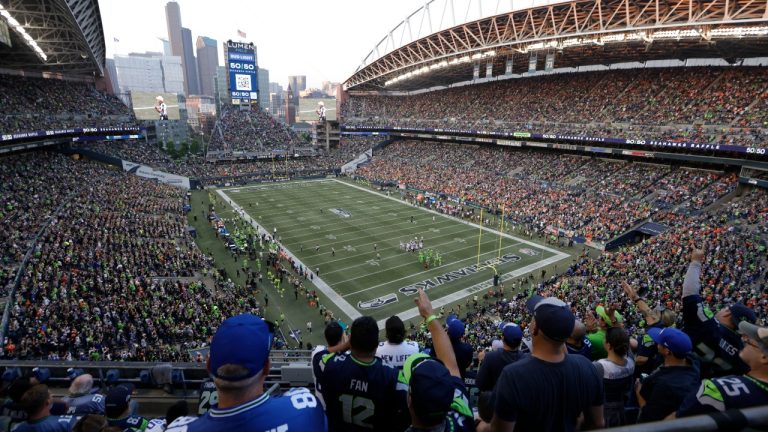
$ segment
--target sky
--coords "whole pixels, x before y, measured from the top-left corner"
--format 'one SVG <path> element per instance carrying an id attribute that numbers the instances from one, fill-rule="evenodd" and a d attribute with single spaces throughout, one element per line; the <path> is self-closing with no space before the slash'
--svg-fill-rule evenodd
<path id="1" fill-rule="evenodd" d="M 298 0 L 177 0 L 181 10 L 182 26 L 191 29 L 194 44 L 198 36 L 207 36 L 217 40 L 220 60 L 220 66 L 224 64 L 221 43 L 229 39 L 238 40 L 237 30 L 247 33 L 246 41 L 252 42 L 257 46 L 258 66 L 269 70 L 270 82 L 276 82 L 287 88 L 288 75 L 307 75 L 307 87 L 320 88 L 323 81 L 342 82 L 351 76 L 371 49 L 394 27 L 423 4 L 412 0 L 330 0 L 326 1 Z M 162 43 L 158 38 L 168 39 L 164 0 L 99 0 L 108 58 L 112 58 L 115 54 L 127 54 L 131 52 L 162 51 Z"/>

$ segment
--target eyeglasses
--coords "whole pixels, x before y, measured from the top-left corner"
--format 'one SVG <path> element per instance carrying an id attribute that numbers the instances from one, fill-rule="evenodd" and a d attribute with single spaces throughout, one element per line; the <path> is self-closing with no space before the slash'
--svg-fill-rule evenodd
<path id="1" fill-rule="evenodd" d="M 760 345 L 752 340 L 752 339 L 745 335 L 742 335 L 742 341 L 745 345 L 749 345 L 757 349 L 762 351 L 763 349 Z"/>

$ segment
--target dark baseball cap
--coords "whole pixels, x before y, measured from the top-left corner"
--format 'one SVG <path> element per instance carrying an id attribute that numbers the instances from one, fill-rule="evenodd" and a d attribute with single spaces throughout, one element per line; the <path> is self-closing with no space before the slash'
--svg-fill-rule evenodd
<path id="1" fill-rule="evenodd" d="M 741 322 L 747 322 L 753 324 L 756 322 L 756 315 L 753 310 L 742 303 L 740 301 L 729 306 L 729 309 L 733 318 L 733 324 L 738 327 Z"/>
<path id="2" fill-rule="evenodd" d="M 120 418 L 130 405 L 132 389 L 124 385 L 118 385 L 109 391 L 105 399 L 105 413 L 108 418 Z"/>
<path id="3" fill-rule="evenodd" d="M 446 320 L 447 330 L 448 334 L 451 339 L 459 339 L 464 335 L 465 331 L 465 325 L 462 321 L 454 317 L 452 320 L 450 317 Z"/>
<path id="4" fill-rule="evenodd" d="M 228 381 L 240 381 L 254 376 L 262 370 L 267 361 L 272 343 L 274 331 L 271 325 L 260 317 L 250 314 L 242 314 L 227 319 L 220 326 L 214 336 L 211 344 L 210 355 L 209 371 L 214 377 Z M 235 365 L 242 366 L 246 371 L 238 376 L 219 376 L 219 368 L 226 365 Z"/>
<path id="5" fill-rule="evenodd" d="M 513 323 L 504 323 L 502 329 L 502 333 L 504 341 L 506 341 L 507 344 L 512 345 L 519 343 L 523 337 L 523 332 L 521 328 L 517 324 Z"/>
<path id="6" fill-rule="evenodd" d="M 432 424 L 441 421 L 447 414 L 451 407 L 454 395 L 454 386 L 449 372 L 443 364 L 433 358 L 416 363 L 410 373 L 409 390 L 411 394 L 411 403 L 414 412 L 419 419 Z"/>
<path id="7" fill-rule="evenodd" d="M 570 336 L 573 330 L 575 323 L 575 318 L 568 305 L 556 298 L 552 297 L 543 297 L 539 295 L 534 295 L 528 299 L 526 304 L 529 311 L 534 317 L 536 323 L 536 327 L 544 333 L 549 338 L 555 341 L 562 342 L 566 341 Z"/>

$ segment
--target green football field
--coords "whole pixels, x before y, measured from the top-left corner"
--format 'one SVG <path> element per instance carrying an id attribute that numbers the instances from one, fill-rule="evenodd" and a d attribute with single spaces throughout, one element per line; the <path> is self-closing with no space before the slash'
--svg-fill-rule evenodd
<path id="1" fill-rule="evenodd" d="M 566 253 L 490 229 L 408 204 L 400 199 L 399 193 L 393 193 L 391 197 L 355 183 L 333 179 L 264 184 L 220 189 L 216 191 L 236 209 L 245 211 L 247 220 L 270 233 L 276 228 L 282 246 L 302 264 L 313 271 L 321 269 L 313 284 L 349 319 L 368 314 L 377 319 L 382 327 L 387 317 L 396 314 L 405 320 L 418 316 L 413 300 L 418 286 L 426 288 L 435 307 L 453 304 L 491 287 L 495 270 L 503 282 L 571 257 Z M 417 238 L 424 238 L 424 249 L 440 253 L 442 264 L 425 269 L 419 261 L 419 253 L 400 250 L 400 244 Z"/>

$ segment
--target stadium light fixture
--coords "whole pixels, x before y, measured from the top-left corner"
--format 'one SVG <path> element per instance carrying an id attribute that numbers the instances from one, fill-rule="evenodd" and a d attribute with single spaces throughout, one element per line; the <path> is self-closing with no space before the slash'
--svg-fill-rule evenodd
<path id="1" fill-rule="evenodd" d="M 29 47 L 33 49 L 40 59 L 41 58 L 45 63 L 47 60 L 47 56 L 32 37 L 27 32 L 23 26 L 18 22 L 2 4 L 0 4 L 0 15 L 2 15 L 11 27 L 19 34 Z"/>

